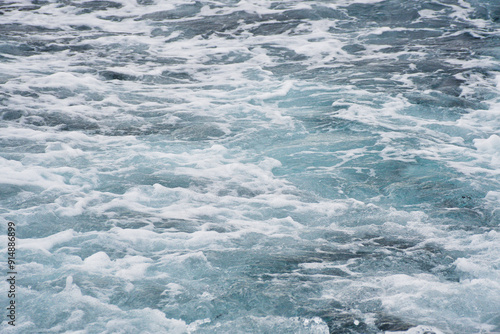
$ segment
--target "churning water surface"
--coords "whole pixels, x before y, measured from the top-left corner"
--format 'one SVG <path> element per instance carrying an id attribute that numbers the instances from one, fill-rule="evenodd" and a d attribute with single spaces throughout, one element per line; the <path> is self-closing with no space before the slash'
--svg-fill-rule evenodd
<path id="1" fill-rule="evenodd" d="M 500 2 L 493 0 L 339 0 L 331 1 L 205 0 L 196 1 L 127 0 L 105 1 L 7 0 L 0 3 L 0 220 L 17 224 L 17 316 L 15 328 L 2 316 L 1 333 L 384 333 L 500 333 Z M 6 275 L 7 236 L 2 231 L 2 276 Z M 0 280 L 0 305 L 7 306 L 8 281 Z"/>

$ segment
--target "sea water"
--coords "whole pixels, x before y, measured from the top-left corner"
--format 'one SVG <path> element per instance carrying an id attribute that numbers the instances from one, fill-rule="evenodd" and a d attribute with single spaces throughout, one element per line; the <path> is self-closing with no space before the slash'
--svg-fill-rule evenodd
<path id="1" fill-rule="evenodd" d="M 206 0 L 195 1 L 127 0 L 98 1 L 13 0 L 0 2 L 0 194 L 2 279 L 0 285 L 1 333 L 454 333 L 500 333 L 500 2 L 493 0 L 334 0 L 330 1 Z M 16 225 L 16 326 L 8 324 L 7 222 Z"/>

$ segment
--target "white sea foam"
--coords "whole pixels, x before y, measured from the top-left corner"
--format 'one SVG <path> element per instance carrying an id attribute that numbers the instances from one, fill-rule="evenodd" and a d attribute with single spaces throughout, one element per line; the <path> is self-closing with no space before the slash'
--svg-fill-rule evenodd
<path id="1" fill-rule="evenodd" d="M 19 312 L 18 332 L 105 333 L 212 333 L 216 332 L 323 333 L 348 330 L 354 333 L 379 333 L 386 318 L 389 334 L 498 332 L 499 246 L 498 222 L 500 149 L 498 56 L 492 47 L 498 35 L 494 4 L 459 1 L 406 3 L 377 0 L 342 0 L 335 3 L 255 0 L 188 3 L 184 1 L 49 2 L 37 4 L 22 0 L 2 6 L 1 71 L 0 192 L 2 221 L 15 221 L 18 229 L 19 272 L 24 273 L 18 287 L 24 312 Z M 4 321 L 0 331 L 12 331 Z"/>

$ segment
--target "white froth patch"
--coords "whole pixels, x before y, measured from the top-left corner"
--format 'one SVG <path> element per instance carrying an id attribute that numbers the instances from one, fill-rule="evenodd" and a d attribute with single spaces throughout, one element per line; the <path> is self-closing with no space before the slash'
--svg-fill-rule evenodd
<path id="1" fill-rule="evenodd" d="M 458 283 L 443 281 L 432 275 L 427 274 L 409 275 L 400 274 L 382 278 L 381 283 L 385 293 L 380 297 L 384 307 L 392 314 L 399 315 L 418 323 L 432 323 L 445 328 L 450 325 L 457 326 L 464 326 L 461 328 L 479 328 L 485 325 L 484 320 L 478 314 L 493 314 L 495 302 L 500 298 L 498 281 L 486 279 L 465 280 Z M 434 315 L 438 311 L 441 319 L 437 322 Z"/>
<path id="2" fill-rule="evenodd" d="M 59 72 L 47 76 L 36 78 L 29 80 L 28 84 L 31 86 L 42 87 L 59 88 L 76 89 L 80 87 L 90 88 L 96 90 L 104 88 L 102 82 L 96 79 L 92 76 L 88 74 L 78 76 L 68 72 Z"/>
<path id="3" fill-rule="evenodd" d="M 492 135 L 488 138 L 484 139 L 474 139 L 474 145 L 477 149 L 477 150 L 483 154 L 487 154 L 489 156 L 488 159 L 492 167 L 500 167 L 500 136 L 496 135 Z"/>
<path id="4" fill-rule="evenodd" d="M 215 326 L 211 328 L 214 332 L 227 333 L 231 333 L 235 331 L 235 329 L 252 329 L 252 332 L 261 333 L 287 333 L 328 334 L 329 332 L 328 326 L 325 321 L 318 317 L 307 318 L 303 317 L 293 317 L 271 316 L 260 317 L 256 316 L 245 316 L 226 322 L 217 322 Z"/>
<path id="5" fill-rule="evenodd" d="M 184 294 L 185 289 L 184 287 L 176 283 L 169 283 L 166 285 L 166 289 L 162 292 L 162 295 L 169 295 L 174 296 L 181 295 L 183 292 Z"/>
<path id="6" fill-rule="evenodd" d="M 136 256 L 126 255 L 125 257 L 114 260 L 111 260 L 105 252 L 101 251 L 94 254 L 86 258 L 81 263 L 69 265 L 70 267 L 80 273 L 92 274 L 96 274 L 103 276 L 118 277 L 130 283 L 131 282 L 137 281 L 145 278 L 147 269 L 152 265 L 152 260 L 142 256 Z M 126 290 L 130 290 L 128 287 Z"/>
<path id="7" fill-rule="evenodd" d="M 64 243 L 68 242 L 77 236 L 77 233 L 71 229 L 66 231 L 60 232 L 50 236 L 43 238 L 19 239 L 19 243 L 18 247 L 21 248 L 40 250 L 46 253 L 50 254 L 50 250 L 55 246 Z"/>
<path id="8" fill-rule="evenodd" d="M 186 333 L 186 323 L 180 320 L 166 318 L 164 313 L 158 310 L 147 308 L 141 309 L 123 310 L 115 305 L 107 303 L 99 299 L 83 294 L 80 289 L 73 281 L 73 276 L 68 276 L 66 282 L 66 286 L 63 291 L 53 296 L 48 296 L 45 302 L 51 302 L 53 314 L 57 314 L 71 312 L 71 316 L 66 321 L 62 321 L 52 329 L 60 332 L 75 326 L 82 327 L 86 327 L 90 323 L 83 323 L 85 316 L 90 317 L 94 320 L 91 324 L 93 328 L 103 333 L 137 333 L 141 332 L 148 333 Z"/>
<path id="9" fill-rule="evenodd" d="M 494 267 L 500 263 L 477 263 L 471 259 L 460 258 L 455 261 L 456 269 L 466 272 L 470 273 L 477 277 L 487 277 L 494 273 L 495 268 Z M 498 274 L 493 276 L 500 276 Z"/>
<path id="10" fill-rule="evenodd" d="M 49 190 L 57 190 L 66 191 L 77 190 L 73 186 L 66 184 L 64 176 L 60 175 L 52 168 L 34 167 L 25 166 L 22 162 L 0 158 L 0 183 L 10 185 L 34 187 L 38 187 Z"/>
<path id="11" fill-rule="evenodd" d="M 500 253 L 500 233 L 493 230 L 487 233 L 474 235 L 457 240 L 453 243 L 449 241 L 448 246 L 452 249 L 463 250 L 467 250 L 469 254 L 469 257 L 459 258 L 454 262 L 458 270 L 468 274 L 467 276 L 474 278 L 483 279 L 500 280 L 500 257 L 498 256 Z"/>
<path id="12" fill-rule="evenodd" d="M 485 197 L 485 200 L 487 204 L 492 210 L 493 213 L 496 213 L 500 211 L 500 191 L 489 191 Z"/>
<path id="13" fill-rule="evenodd" d="M 81 143 L 90 143 L 88 144 L 97 143 L 97 139 L 101 139 L 103 138 L 98 136 L 92 137 L 80 132 L 67 132 L 63 133 L 57 132 L 44 131 L 26 128 L 18 128 L 10 126 L 3 129 L 0 133 L 0 138 L 7 139 L 24 139 L 34 141 L 39 143 L 51 140 L 61 141 L 65 141 L 69 140 Z"/>
<path id="14" fill-rule="evenodd" d="M 438 334 L 445 334 L 445 333 L 438 329 L 434 327 L 428 326 L 418 325 L 420 326 L 413 327 L 406 331 L 396 331 L 384 332 L 387 334 L 425 334 L 429 333 Z"/>
<path id="15" fill-rule="evenodd" d="M 125 279 L 133 281 L 135 280 L 139 280 L 145 277 L 145 273 L 150 265 L 151 259 L 141 256 L 125 256 L 125 258 L 116 260 L 116 266 L 121 269 L 116 270 L 116 276 Z"/>
<path id="16" fill-rule="evenodd" d="M 286 96 L 289 92 L 294 86 L 294 82 L 290 80 L 286 80 L 281 86 L 281 87 L 274 91 L 265 93 L 262 93 L 254 97 L 255 98 L 265 100 L 265 99 L 269 99 L 277 97 L 281 97 Z"/>
<path id="17" fill-rule="evenodd" d="M 103 252 L 98 252 L 88 257 L 83 261 L 83 265 L 89 270 L 95 270 L 99 271 L 108 268 L 112 265 L 112 262 L 107 254 Z"/>
<path id="18" fill-rule="evenodd" d="M 101 193 L 96 191 L 92 191 L 89 193 L 75 192 L 67 195 L 63 195 L 56 199 L 54 203 L 58 206 L 55 211 L 61 216 L 66 217 L 77 216 L 94 210 L 92 203 L 97 202 L 102 202 L 107 198 Z M 89 188 L 97 183 L 94 179 L 93 185 L 89 178 L 82 177 L 86 182 L 90 181 L 91 182 L 82 184 L 82 188 Z"/>
<path id="19" fill-rule="evenodd" d="M 489 57 L 484 57 L 481 59 L 474 59 L 464 60 L 453 58 L 444 59 L 444 62 L 445 61 L 453 65 L 461 65 L 461 67 L 465 69 L 480 68 L 491 68 L 495 66 L 497 62 L 493 59 Z M 457 36 L 460 33 L 456 33 Z"/>
<path id="20" fill-rule="evenodd" d="M 436 18 L 438 15 L 443 14 L 444 11 L 443 10 L 439 11 L 424 9 L 425 10 L 420 10 L 418 13 L 421 18 L 424 19 Z"/>

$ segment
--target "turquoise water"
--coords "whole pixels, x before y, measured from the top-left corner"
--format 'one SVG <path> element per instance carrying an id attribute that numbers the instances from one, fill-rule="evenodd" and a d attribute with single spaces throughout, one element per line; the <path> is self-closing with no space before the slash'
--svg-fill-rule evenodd
<path id="1" fill-rule="evenodd" d="M 17 237 L 17 319 L 15 328 L 2 317 L 1 332 L 13 333 L 500 333 L 500 49 L 500 7 L 495 1 L 449 0 L 430 1 L 372 0 L 313 1 L 136 1 L 17 1 L 0 4 L 0 221 L 15 222 Z M 8 283 L 0 282 L 0 305 L 8 305 Z M 7 233 L 2 238 L 2 267 L 6 275 Z"/>

